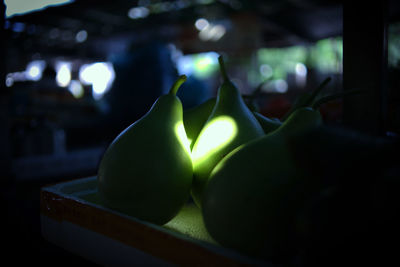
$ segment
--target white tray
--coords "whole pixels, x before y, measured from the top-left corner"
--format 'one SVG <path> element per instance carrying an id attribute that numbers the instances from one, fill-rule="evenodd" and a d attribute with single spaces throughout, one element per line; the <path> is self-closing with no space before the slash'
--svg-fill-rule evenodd
<path id="1" fill-rule="evenodd" d="M 89 177 L 43 187 L 41 191 L 41 224 L 43 236 L 49 241 L 89 260 L 102 265 L 111 266 L 152 264 L 157 265 L 193 265 L 244 266 L 256 265 L 269 266 L 274 265 L 244 256 L 234 251 L 219 246 L 208 234 L 203 223 L 200 210 L 192 203 L 185 205 L 179 214 L 164 226 L 155 225 L 120 213 L 102 206 L 97 196 L 97 182 L 96 177 Z"/>

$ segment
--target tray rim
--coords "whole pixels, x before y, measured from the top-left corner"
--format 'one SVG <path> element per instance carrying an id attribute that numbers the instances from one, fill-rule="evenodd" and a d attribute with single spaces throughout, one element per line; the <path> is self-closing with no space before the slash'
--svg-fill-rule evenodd
<path id="1" fill-rule="evenodd" d="M 257 265 L 268 266 L 276 266 L 266 262 L 250 258 L 237 252 L 202 240 L 196 239 L 186 235 L 118 212 L 97 204 L 85 200 L 73 194 L 63 193 L 61 190 L 63 186 L 76 184 L 84 182 L 92 182 L 98 178 L 95 176 L 80 178 L 48 185 L 41 188 L 40 197 L 40 213 L 59 222 L 67 221 L 111 238 L 124 244 L 149 254 L 155 257 L 177 264 L 184 265 L 196 263 L 202 265 L 247 266 L 253 266 Z"/>

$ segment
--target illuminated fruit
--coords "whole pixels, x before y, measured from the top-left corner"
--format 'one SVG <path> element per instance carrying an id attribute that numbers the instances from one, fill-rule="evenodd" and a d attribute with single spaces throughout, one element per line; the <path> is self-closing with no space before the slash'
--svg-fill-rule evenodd
<path id="1" fill-rule="evenodd" d="M 216 100 L 215 96 L 202 103 L 190 109 L 186 110 L 183 114 L 183 119 L 186 133 L 188 139 L 190 143 L 190 148 L 192 149 L 197 138 L 201 130 L 208 118 L 214 107 Z"/>
<path id="2" fill-rule="evenodd" d="M 193 180 L 192 196 L 196 204 L 201 207 L 201 196 L 212 170 L 219 161 L 232 150 L 241 145 L 252 140 L 263 136 L 264 132 L 256 118 L 246 105 L 238 89 L 229 79 L 226 73 L 222 56 L 219 57 L 220 68 L 224 81 L 218 90 L 216 102 L 214 108 L 196 140 L 192 151 L 193 171 L 194 175 Z"/>
<path id="3" fill-rule="evenodd" d="M 318 126 L 322 124 L 322 118 L 318 111 L 308 108 L 299 108 L 291 114 L 281 127 L 269 134 L 238 147 L 225 157 L 215 168 L 212 172 L 203 195 L 202 209 L 204 221 L 207 229 L 213 238 L 223 246 L 229 247 L 251 255 L 262 256 L 271 259 L 285 257 L 290 254 L 293 245 L 292 238 L 295 232 L 295 226 L 294 222 L 298 208 L 307 193 L 305 184 L 307 180 L 297 166 L 292 157 L 291 149 L 287 141 L 289 137 Z"/>
<path id="4" fill-rule="evenodd" d="M 106 151 L 101 161 L 98 172 L 98 183 L 99 193 L 104 205 L 134 217 L 158 224 L 164 224 L 174 217 L 189 198 L 192 181 L 192 164 L 190 154 L 190 150 L 183 123 L 183 113 L 181 101 L 176 97 L 176 93 L 182 83 L 187 79 L 183 74 L 172 87 L 169 93 L 158 98 L 147 114 L 124 130 L 110 145 Z"/>

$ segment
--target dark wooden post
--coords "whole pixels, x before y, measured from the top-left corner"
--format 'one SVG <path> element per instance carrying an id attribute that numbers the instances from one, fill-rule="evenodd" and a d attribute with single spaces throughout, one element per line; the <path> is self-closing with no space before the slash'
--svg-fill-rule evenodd
<path id="1" fill-rule="evenodd" d="M 344 90 L 349 90 L 358 88 L 366 91 L 366 93 L 355 95 L 345 97 L 343 101 L 343 123 L 348 127 L 375 135 L 384 135 L 386 131 L 387 87 L 387 31 L 388 23 L 387 18 L 388 4 L 388 0 L 374 0 L 370 1 L 343 1 L 343 82 Z"/>
<path id="2" fill-rule="evenodd" d="M 10 132 L 9 134 L 10 126 L 9 110 L 10 94 L 10 89 L 6 87 L 5 83 L 6 77 L 6 62 L 5 58 L 6 52 L 5 50 L 7 46 L 7 36 L 5 36 L 5 32 L 4 28 L 5 24 L 5 5 L 3 1 L 0 5 L 0 12 L 2 17 L 0 25 L 0 59 L 1 57 L 0 64 L 0 167 L 1 171 L 0 178 L 0 183 L 3 182 L 3 179 L 8 179 L 11 174 L 11 157 Z"/>

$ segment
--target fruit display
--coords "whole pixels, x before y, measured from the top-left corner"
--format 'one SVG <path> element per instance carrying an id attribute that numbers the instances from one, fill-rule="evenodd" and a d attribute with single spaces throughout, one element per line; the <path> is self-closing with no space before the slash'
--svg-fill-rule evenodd
<path id="1" fill-rule="evenodd" d="M 190 143 L 190 148 L 192 151 L 195 141 L 198 136 L 204 125 L 211 113 L 215 105 L 216 99 L 217 98 L 213 97 L 204 102 L 199 105 L 187 110 L 183 114 L 183 120 L 186 133 L 188 139 Z"/>
<path id="2" fill-rule="evenodd" d="M 183 111 L 181 101 L 176 97 L 176 93 L 182 83 L 186 80 L 186 76 L 180 76 L 168 94 L 159 97 L 147 114 L 120 133 L 110 145 L 101 160 L 98 172 L 98 183 L 99 193 L 105 205 L 138 218 L 158 224 L 164 224 L 176 215 L 189 198 L 192 181 L 193 170 L 190 155 L 190 150 L 183 123 Z"/>
<path id="3" fill-rule="evenodd" d="M 399 184 L 398 163 L 392 156 L 399 148 L 399 141 L 395 138 L 379 138 L 345 128 L 327 125 L 320 113 L 319 108 L 321 104 L 345 95 L 363 93 L 359 90 L 320 97 L 321 91 L 331 79 L 326 79 L 313 91 L 300 96 L 286 115 L 280 119 L 268 118 L 247 105 L 238 89 L 229 78 L 221 55 L 219 61 L 223 81 L 218 89 L 217 96 L 189 110 L 182 111 L 182 104 L 176 96 L 176 91 L 185 80 L 185 76 L 179 77 L 169 93 L 159 98 L 147 114 L 124 130 L 109 146 L 100 163 L 98 174 L 98 186 L 101 199 L 106 206 L 137 218 L 161 225 L 170 221 L 191 198 L 201 211 L 205 227 L 212 238 L 221 246 L 232 249 L 242 254 L 280 264 L 294 264 L 308 266 L 329 266 L 329 262 L 339 264 L 353 252 L 357 255 L 364 250 L 370 252 L 387 239 L 379 235 L 379 230 L 386 226 L 385 233 L 398 235 L 397 224 L 400 216 L 398 198 L 392 196 Z M 380 246 L 380 252 L 387 252 Z"/>
<path id="4" fill-rule="evenodd" d="M 265 255 L 269 257 L 284 256 L 288 253 L 287 249 L 294 244 L 290 239 L 294 230 L 293 219 L 303 198 L 307 195 L 306 185 L 310 178 L 300 171 L 292 157 L 287 138 L 321 125 L 322 119 L 318 111 L 304 107 L 297 110 L 291 114 L 281 127 L 267 135 L 244 145 L 228 154 L 214 169 L 204 194 L 203 213 L 205 224 L 211 235 L 220 243 L 230 247 L 256 255 Z"/>
<path id="5" fill-rule="evenodd" d="M 238 89 L 230 80 L 226 72 L 222 56 L 220 56 L 219 60 L 221 72 L 224 80 L 218 91 L 216 101 L 212 111 L 195 141 L 192 151 L 193 171 L 193 178 L 192 197 L 197 205 L 201 207 L 201 200 L 204 189 L 212 170 L 222 158 L 235 148 L 247 142 L 260 137 L 264 135 L 264 131 L 252 112 L 245 103 Z"/>

